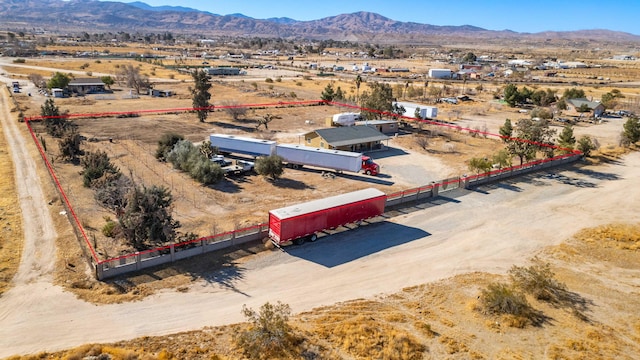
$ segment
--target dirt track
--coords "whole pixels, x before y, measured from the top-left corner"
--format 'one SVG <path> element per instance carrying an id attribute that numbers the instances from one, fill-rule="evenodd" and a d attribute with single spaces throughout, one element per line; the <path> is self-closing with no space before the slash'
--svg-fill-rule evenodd
<path id="1" fill-rule="evenodd" d="M 148 335 L 159 335 L 242 321 L 240 310 L 243 304 L 256 308 L 265 302 L 279 300 L 291 305 L 296 312 L 351 299 L 393 292 L 407 286 L 424 283 L 471 271 L 503 272 L 515 263 L 521 263 L 546 246 L 559 243 L 581 228 L 622 220 L 640 221 L 639 189 L 636 182 L 640 174 L 640 153 L 633 153 L 617 164 L 559 170 L 554 173 L 541 173 L 475 190 L 452 193 L 379 224 L 368 225 L 358 231 L 323 239 L 315 243 L 289 249 L 287 253 L 277 251 L 258 254 L 231 265 L 224 271 L 212 273 L 192 286 L 188 292 L 167 291 L 135 303 L 98 306 L 83 302 L 51 283 L 53 244 L 55 235 L 35 171 L 35 161 L 27 155 L 25 141 L 14 124 L 8 123 L 4 117 L 18 171 L 20 196 L 25 224 L 25 253 L 14 288 L 0 299 L 0 357 L 63 349 L 86 343 L 114 341 Z"/>

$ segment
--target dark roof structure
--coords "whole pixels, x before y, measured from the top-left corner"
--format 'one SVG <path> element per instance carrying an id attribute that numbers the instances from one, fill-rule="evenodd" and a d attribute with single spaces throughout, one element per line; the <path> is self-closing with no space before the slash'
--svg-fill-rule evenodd
<path id="1" fill-rule="evenodd" d="M 321 129 L 313 131 L 321 137 L 330 145 L 335 147 L 342 146 L 346 146 L 355 144 L 388 140 L 389 137 L 381 133 L 377 129 L 364 125 L 358 125 L 356 126 L 340 127 Z"/>

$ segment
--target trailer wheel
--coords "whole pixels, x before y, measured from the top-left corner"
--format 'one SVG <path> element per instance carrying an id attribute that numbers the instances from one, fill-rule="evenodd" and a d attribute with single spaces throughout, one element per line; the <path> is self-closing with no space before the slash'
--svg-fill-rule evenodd
<path id="1" fill-rule="evenodd" d="M 371 171 L 370 170 L 366 170 L 365 173 L 367 175 L 371 175 Z"/>
<path id="2" fill-rule="evenodd" d="M 310 235 L 309 239 L 311 242 L 315 242 L 318 239 L 317 234 L 313 234 L 311 235 Z"/>
<path id="3" fill-rule="evenodd" d="M 298 238 L 294 240 L 293 239 L 293 243 L 296 245 L 301 245 L 305 242 L 305 238 L 303 237 L 299 238 Z"/>

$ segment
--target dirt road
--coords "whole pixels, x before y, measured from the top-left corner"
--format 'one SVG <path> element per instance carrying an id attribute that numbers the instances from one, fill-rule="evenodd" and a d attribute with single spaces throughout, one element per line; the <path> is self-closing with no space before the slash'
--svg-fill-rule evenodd
<path id="1" fill-rule="evenodd" d="M 20 196 L 25 217 L 25 254 L 15 287 L 0 299 L 0 357 L 62 349 L 93 342 L 106 342 L 148 335 L 160 335 L 242 321 L 240 310 L 243 304 L 256 308 L 268 301 L 282 301 L 291 305 L 296 312 L 351 299 L 393 292 L 407 286 L 424 283 L 471 271 L 504 272 L 514 263 L 521 263 L 546 246 L 562 242 L 579 229 L 617 221 L 640 221 L 639 189 L 636 182 L 640 174 L 640 153 L 633 153 L 619 163 L 536 174 L 512 181 L 469 191 L 445 194 L 422 208 L 416 208 L 384 222 L 363 227 L 358 231 L 322 239 L 316 243 L 288 249 L 287 254 L 278 251 L 261 253 L 230 265 L 226 270 L 209 274 L 206 279 L 195 283 L 188 292 L 166 291 L 139 302 L 99 306 L 83 302 L 50 283 L 51 264 L 48 255 L 53 254 L 50 220 L 33 169 L 33 160 L 26 155 L 24 140 L 13 125 L 3 122 L 12 138 L 11 144 L 19 170 Z M 33 246 L 37 240 L 39 253 Z"/>

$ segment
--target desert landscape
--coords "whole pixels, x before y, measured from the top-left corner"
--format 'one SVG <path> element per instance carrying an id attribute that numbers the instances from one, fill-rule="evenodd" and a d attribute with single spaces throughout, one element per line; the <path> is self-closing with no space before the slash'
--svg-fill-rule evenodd
<path id="1" fill-rule="evenodd" d="M 399 57 L 364 57 L 357 48 L 325 48 L 323 54 L 269 54 L 232 58 L 240 49 L 218 46 L 206 58 L 182 47 L 130 42 L 116 48 L 100 43 L 40 45 L 37 49 L 54 55 L 0 57 L 2 129 L 0 156 L 2 174 L 0 271 L 0 357 L 14 359 L 238 359 L 242 358 L 341 359 L 635 359 L 640 351 L 640 325 L 638 291 L 640 228 L 637 179 L 640 175 L 638 144 L 624 142 L 625 125 L 640 112 L 640 62 L 613 58 L 629 48 L 627 44 L 594 52 L 587 48 L 562 46 L 562 40 L 538 47 L 506 48 L 491 43 L 480 49 L 465 45 L 467 39 L 454 46 L 396 46 Z M 508 146 L 501 134 L 506 120 L 536 119 L 541 107 L 522 102 L 511 107 L 505 92 L 508 85 L 552 92 L 557 102 L 566 91 L 581 90 L 588 100 L 614 98 L 602 114 L 576 113 L 548 105 L 554 142 L 570 122 L 574 137 L 596 140 L 589 155 L 573 163 L 475 187 L 444 192 L 437 197 L 387 208 L 383 215 L 320 238 L 318 242 L 275 249 L 264 239 L 104 280 L 97 280 L 90 250 L 102 261 L 141 251 L 120 235 L 104 230 L 122 214 L 100 205 L 94 190 L 83 183 L 83 155 L 103 151 L 115 167 L 135 184 L 167 188 L 172 198 L 170 211 L 182 236 L 207 237 L 267 222 L 270 209 L 368 188 L 392 194 L 447 179 L 482 173 L 474 161 L 493 159 Z M 387 135 L 382 151 L 366 152 L 380 167 L 380 175 L 336 173 L 311 167 L 287 169 L 275 180 L 254 172 L 204 185 L 156 155 L 162 136 L 174 132 L 199 147 L 213 133 L 255 137 L 290 144 L 303 144 L 305 134 L 330 126 L 333 114 L 353 111 L 378 85 L 387 84 L 394 100 L 438 107 L 438 117 L 424 121 L 401 119 L 398 130 Z M 33 79 L 51 79 L 56 72 L 74 78 L 116 78 L 105 92 L 58 97 Z M 59 138 L 51 134 L 41 112 L 52 98 L 79 137 L 81 153 L 75 160 L 65 160 Z M 459 65 L 441 63 L 441 56 L 461 57 L 471 52 L 492 58 L 479 78 L 435 79 L 427 77 L 430 69 Z M 242 68 L 237 76 L 209 76 L 212 111 L 200 122 L 193 106 L 194 69 Z M 514 56 L 525 59 L 563 58 L 586 66 L 552 70 L 532 67 L 508 78 L 503 72 Z M 269 307 L 278 303 L 269 320 L 283 316 L 278 329 L 286 334 L 261 347 L 253 337 Z M 139 93 L 120 73 L 131 67 L 167 97 Z M 343 91 L 343 98 L 331 105 L 319 103 L 329 87 Z M 152 59 L 116 56 L 116 52 L 145 54 Z M 227 109 L 237 106 L 247 109 L 240 116 Z M 518 156 L 511 153 L 508 164 L 518 165 Z M 362 71 L 364 67 L 402 71 Z M 491 295 L 507 299 L 490 304 Z M 16 81 L 20 91 L 10 91 Z M 540 149 L 532 156 L 545 157 Z"/>

